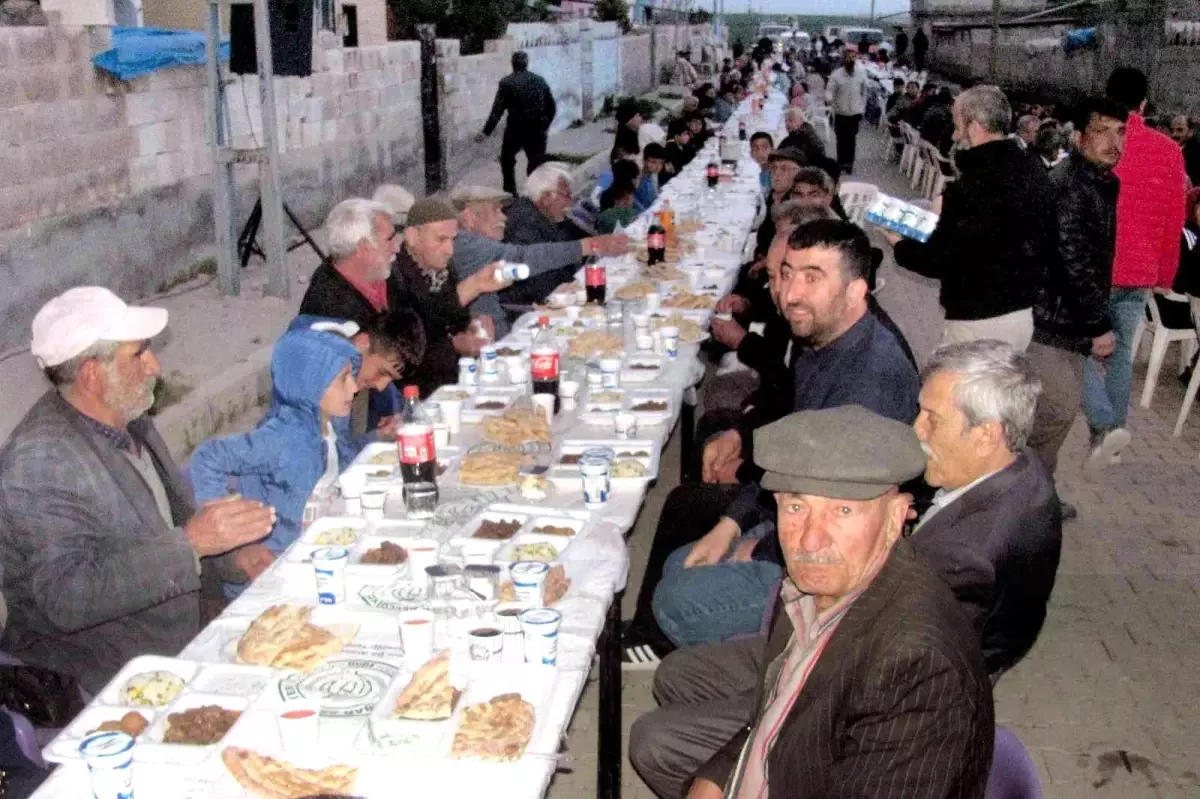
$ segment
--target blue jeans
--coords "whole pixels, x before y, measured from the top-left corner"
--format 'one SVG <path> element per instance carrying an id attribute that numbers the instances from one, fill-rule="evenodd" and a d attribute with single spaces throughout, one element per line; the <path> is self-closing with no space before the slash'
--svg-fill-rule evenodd
<path id="1" fill-rule="evenodd" d="M 1133 338 L 1145 307 L 1145 290 L 1138 288 L 1114 288 L 1110 291 L 1109 314 L 1116 340 L 1115 349 L 1102 368 L 1092 357 L 1085 363 L 1083 408 L 1090 428 L 1094 433 L 1103 433 L 1125 426 L 1131 398 Z"/>
<path id="2" fill-rule="evenodd" d="M 722 641 L 743 634 L 759 633 L 767 604 L 773 597 L 783 570 L 774 563 L 759 561 L 732 563 L 727 561 L 711 566 L 684 568 L 683 563 L 693 544 L 688 544 L 674 551 L 667 559 L 661 580 L 654 593 L 652 606 L 655 619 L 668 638 L 679 647 Z"/>

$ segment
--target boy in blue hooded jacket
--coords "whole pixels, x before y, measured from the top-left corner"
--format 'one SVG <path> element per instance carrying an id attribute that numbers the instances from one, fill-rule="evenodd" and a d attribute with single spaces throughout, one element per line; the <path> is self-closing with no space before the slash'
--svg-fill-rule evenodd
<path id="1" fill-rule="evenodd" d="M 190 469 L 197 500 L 201 503 L 226 497 L 232 490 L 247 499 L 256 499 L 276 509 L 278 523 L 264 540 L 246 546 L 253 554 L 240 560 L 251 581 L 299 536 L 305 503 L 320 480 L 330 472 L 336 477 L 338 460 L 329 445 L 331 420 L 349 415 L 357 386 L 355 376 L 361 360 L 358 350 L 339 333 L 306 330 L 287 331 L 275 345 L 271 361 L 274 401 L 267 415 L 254 431 L 205 442 L 193 454 Z M 226 595 L 236 595 L 242 586 L 225 584 Z"/>

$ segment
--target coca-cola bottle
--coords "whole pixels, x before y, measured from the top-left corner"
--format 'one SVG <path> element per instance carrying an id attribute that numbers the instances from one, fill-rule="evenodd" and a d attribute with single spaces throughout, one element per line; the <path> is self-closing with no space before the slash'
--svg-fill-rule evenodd
<path id="1" fill-rule="evenodd" d="M 714 189 L 718 186 L 720 173 L 720 165 L 715 161 L 711 161 L 707 164 L 706 173 L 707 184 L 710 190 Z"/>
<path id="2" fill-rule="evenodd" d="M 606 268 L 603 264 L 592 262 L 585 265 L 585 285 L 587 302 L 604 305 L 606 297 Z"/>
<path id="3" fill-rule="evenodd" d="M 407 517 L 417 519 L 432 518 L 439 498 L 436 476 L 437 464 L 432 421 L 420 403 L 418 386 L 410 385 L 403 389 L 404 407 L 398 434 L 398 451 Z"/>
<path id="4" fill-rule="evenodd" d="M 660 221 L 656 217 L 650 225 L 647 232 L 647 265 L 652 266 L 665 261 L 666 253 L 666 232 Z"/>
<path id="5" fill-rule="evenodd" d="M 550 329 L 548 317 L 543 316 L 538 319 L 539 330 L 533 340 L 530 357 L 530 369 L 533 394 L 550 394 L 554 396 L 554 411 L 558 414 L 560 402 L 558 391 L 560 375 L 560 355 L 556 339 Z"/>
<path id="6" fill-rule="evenodd" d="M 738 136 L 739 140 L 743 141 L 747 140 L 747 129 L 746 124 L 744 120 L 739 120 L 738 131 Z"/>

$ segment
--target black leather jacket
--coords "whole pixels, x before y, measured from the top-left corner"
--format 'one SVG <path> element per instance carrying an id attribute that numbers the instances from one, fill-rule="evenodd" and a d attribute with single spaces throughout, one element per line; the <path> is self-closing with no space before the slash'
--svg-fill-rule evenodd
<path id="1" fill-rule="evenodd" d="M 508 128 L 516 130 L 542 132 L 549 128 L 556 114 L 556 103 L 546 81 L 540 76 L 526 70 L 512 72 L 500 80 L 491 111 L 483 129 L 484 135 L 491 135 L 504 113 L 508 112 Z"/>
<path id="2" fill-rule="evenodd" d="M 1112 172 L 1095 166 L 1076 153 L 1051 170 L 1050 179 L 1055 188 L 1058 230 L 1058 257 L 1043 276 L 1034 308 L 1035 329 L 1034 340 L 1045 345 L 1088 354 L 1093 339 L 1110 331 L 1108 304 L 1112 281 L 1112 265 L 1115 248 L 1116 210 L 1119 182 Z"/>

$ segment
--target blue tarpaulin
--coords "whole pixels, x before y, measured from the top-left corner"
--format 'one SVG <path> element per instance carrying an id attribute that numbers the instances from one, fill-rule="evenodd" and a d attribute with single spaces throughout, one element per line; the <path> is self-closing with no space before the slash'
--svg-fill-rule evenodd
<path id="1" fill-rule="evenodd" d="M 110 73 L 121 80 L 129 80 L 159 70 L 178 66 L 204 64 L 206 60 L 207 35 L 199 32 L 158 28 L 114 27 L 112 31 L 112 49 L 95 56 L 93 62 L 95 66 Z M 229 43 L 221 43 L 219 58 L 224 61 L 229 60 Z"/>
<path id="2" fill-rule="evenodd" d="M 1096 47 L 1098 44 L 1096 30 L 1093 26 L 1088 28 L 1075 29 L 1065 32 L 1063 39 L 1063 48 L 1065 52 L 1069 53 L 1074 51 Z"/>

